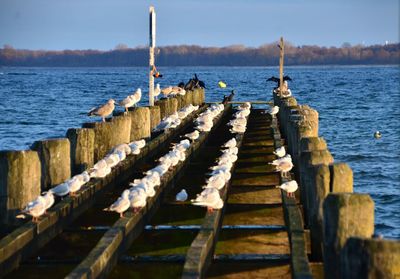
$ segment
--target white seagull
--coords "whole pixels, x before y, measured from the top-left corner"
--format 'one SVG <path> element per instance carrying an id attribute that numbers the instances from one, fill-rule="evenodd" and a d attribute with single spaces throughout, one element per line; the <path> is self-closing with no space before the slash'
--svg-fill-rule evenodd
<path id="1" fill-rule="evenodd" d="M 32 220 L 33 222 L 37 222 L 39 217 L 43 215 L 45 213 L 46 207 L 46 201 L 44 197 L 43 196 L 39 196 L 38 198 L 33 201 L 27 204 L 27 206 L 22 210 L 21 214 L 17 215 L 16 218 L 20 218 L 24 219 L 27 217 L 23 214 L 27 214 L 32 216 Z"/>
<path id="2" fill-rule="evenodd" d="M 227 141 L 227 142 L 223 144 L 223 147 L 229 148 L 234 147 L 238 146 L 237 145 L 237 143 L 236 138 L 233 138 Z"/>
<path id="3" fill-rule="evenodd" d="M 124 191 L 120 197 L 111 205 L 108 207 L 103 209 L 103 211 L 114 211 L 120 214 L 120 217 L 123 217 L 123 213 L 128 209 L 129 209 L 130 205 L 129 197 L 130 191 L 128 190 L 124 190 Z"/>
<path id="4" fill-rule="evenodd" d="M 223 201 L 220 196 L 218 190 L 214 188 L 205 188 L 196 198 L 196 199 L 190 201 L 195 205 L 198 206 L 207 207 L 207 211 L 212 213 L 214 209 L 221 209 L 224 205 Z"/>
<path id="5" fill-rule="evenodd" d="M 298 185 L 296 181 L 295 180 L 291 180 L 291 181 L 286 182 L 278 186 L 275 187 L 283 190 L 287 193 L 287 197 L 295 197 L 294 192 L 298 189 Z"/>
<path id="6" fill-rule="evenodd" d="M 277 113 L 279 112 L 279 107 L 277 106 L 275 106 L 270 108 L 265 112 L 269 114 L 274 118 Z"/>
<path id="7" fill-rule="evenodd" d="M 188 196 L 188 195 L 185 189 L 183 189 L 178 193 L 177 193 L 176 197 L 176 201 L 183 202 L 187 200 Z"/>

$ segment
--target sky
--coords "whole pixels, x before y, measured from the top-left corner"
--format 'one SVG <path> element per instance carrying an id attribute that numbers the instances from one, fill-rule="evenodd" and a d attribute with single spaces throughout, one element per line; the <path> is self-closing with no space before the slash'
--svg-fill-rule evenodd
<path id="1" fill-rule="evenodd" d="M 282 36 L 288 41 L 296 45 L 340 46 L 344 43 L 369 45 L 399 42 L 399 0 L 239 0 L 156 0 L 152 1 L 142 0 L 0 0 L 0 47 L 7 44 L 19 49 L 39 49 L 52 50 L 75 49 L 89 49 L 110 50 L 120 43 L 132 47 L 148 45 L 149 35 L 149 5 L 155 5 L 157 17 L 157 46 L 188 44 L 189 45 L 214 46 L 242 45 L 255 47 L 276 41 Z"/>

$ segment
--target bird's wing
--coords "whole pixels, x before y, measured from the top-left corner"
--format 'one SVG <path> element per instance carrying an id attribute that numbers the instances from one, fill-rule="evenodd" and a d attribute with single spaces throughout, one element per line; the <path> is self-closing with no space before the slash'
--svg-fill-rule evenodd
<path id="1" fill-rule="evenodd" d="M 267 79 L 267 81 L 269 81 L 278 82 L 280 79 L 273 76 Z"/>

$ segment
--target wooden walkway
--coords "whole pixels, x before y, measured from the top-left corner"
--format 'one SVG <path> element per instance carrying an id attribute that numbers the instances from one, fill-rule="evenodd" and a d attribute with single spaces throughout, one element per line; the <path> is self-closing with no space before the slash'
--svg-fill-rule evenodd
<path id="1" fill-rule="evenodd" d="M 285 180 L 267 163 L 277 158 L 273 154 L 274 149 L 284 143 L 280 136 L 276 120 L 271 121 L 270 116 L 263 114 L 261 110 L 253 109 L 248 119 L 248 127 L 246 133 L 237 137 L 239 144 L 238 160 L 235 164 L 230 182 L 221 194 L 225 199 L 225 205 L 223 209 L 208 214 L 204 208 L 195 207 L 188 202 L 182 203 L 175 202 L 175 194 L 185 187 L 189 195 L 189 199 L 194 198 L 204 184 L 207 172 L 220 154 L 220 146 L 232 137 L 226 124 L 231 118 L 231 112 L 229 108 L 220 118 L 211 132 L 193 149 L 187 163 L 181 166 L 167 179 L 157 195 L 146 210 L 135 216 L 129 214 L 115 223 L 117 216 L 100 211 L 103 207 L 118 196 L 123 187 L 106 193 L 81 217 L 65 228 L 61 234 L 23 264 L 17 271 L 10 274 L 10 278 L 21 276 L 25 278 L 39 278 L 45 274 L 51 274 L 52 278 L 95 276 L 101 275 L 110 278 L 266 278 L 310 278 L 314 275 L 319 278 L 320 265 L 315 268 L 308 261 L 309 246 L 303 224 L 298 199 L 288 198 L 275 187 Z M 157 154 L 134 169 L 137 174 L 152 166 L 151 159 L 166 151 L 161 149 Z M 190 131 L 190 127 L 186 127 L 181 134 Z M 179 141 L 179 135 L 173 141 Z M 98 218 L 90 219 L 98 214 Z"/>

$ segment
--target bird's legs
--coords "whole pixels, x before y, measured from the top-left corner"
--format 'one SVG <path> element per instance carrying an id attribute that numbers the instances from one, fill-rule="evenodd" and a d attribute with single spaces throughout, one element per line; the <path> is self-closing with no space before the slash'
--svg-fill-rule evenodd
<path id="1" fill-rule="evenodd" d="M 121 212 L 120 214 L 120 218 L 123 218 L 125 216 L 123 214 L 125 213 Z"/>
<path id="2" fill-rule="evenodd" d="M 207 212 L 209 213 L 211 213 L 215 210 L 211 207 L 207 207 Z"/>
<path id="3" fill-rule="evenodd" d="M 105 122 L 105 118 L 103 116 L 102 118 L 102 122 Z"/>

